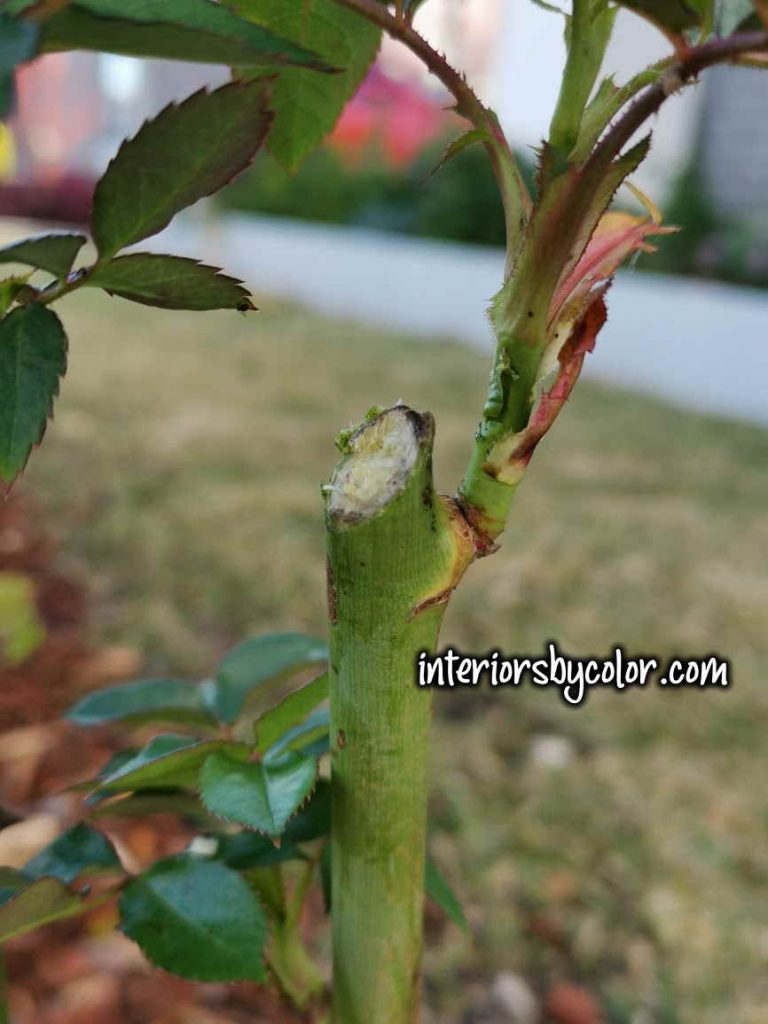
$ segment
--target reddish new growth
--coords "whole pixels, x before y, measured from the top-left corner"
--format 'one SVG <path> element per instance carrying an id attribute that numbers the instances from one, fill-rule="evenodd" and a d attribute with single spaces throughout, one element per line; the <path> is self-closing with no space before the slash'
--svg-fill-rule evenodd
<path id="1" fill-rule="evenodd" d="M 558 285 L 550 308 L 549 327 L 553 341 L 543 356 L 538 378 L 541 390 L 526 428 L 515 436 L 511 451 L 498 478 L 510 483 L 516 482 L 527 466 L 538 444 L 551 427 L 570 395 L 580 374 L 587 353 L 593 351 L 598 334 L 608 317 L 604 297 L 620 264 L 635 251 L 653 252 L 656 248 L 647 241 L 648 236 L 669 233 L 677 229 L 661 226 L 656 210 L 649 206 L 651 217 L 639 217 L 615 211 L 604 215 L 576 266 Z M 544 382 L 555 373 L 554 381 L 548 388 Z"/>

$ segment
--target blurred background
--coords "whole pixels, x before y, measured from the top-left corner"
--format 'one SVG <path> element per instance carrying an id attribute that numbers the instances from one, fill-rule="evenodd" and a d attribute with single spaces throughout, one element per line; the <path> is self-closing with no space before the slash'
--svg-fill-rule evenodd
<path id="1" fill-rule="evenodd" d="M 609 295 L 610 320 L 576 395 L 532 464 L 502 551 L 474 567 L 447 615 L 445 642 L 472 651 L 539 652 L 550 638 L 570 654 L 604 655 L 618 643 L 631 654 L 729 657 L 734 687 L 724 692 L 598 694 L 575 712 L 544 691 L 437 695 L 431 851 L 465 902 L 470 936 L 429 912 L 426 1000 L 431 1024 L 763 1024 L 768 1021 L 768 776 L 764 747 L 768 718 L 768 518 L 768 357 L 768 74 L 722 68 L 664 108 L 650 161 L 636 180 L 682 230 L 622 274 Z M 470 148 L 431 176 L 446 145 L 461 130 L 442 93 L 401 50 L 389 44 L 328 142 L 291 178 L 266 153 L 222 195 L 195 208 L 152 244 L 214 263 L 245 278 L 261 311 L 255 315 L 167 313 L 81 292 L 60 305 L 71 340 L 70 368 L 45 444 L 0 512 L 0 802 L 33 816 L 0 835 L 0 861 L 21 864 L 80 812 L 79 798 L 61 791 L 127 739 L 113 730 L 84 736 L 55 718 L 87 689 L 140 675 L 203 677 L 227 647 L 250 633 L 289 628 L 324 634 L 323 532 L 319 488 L 335 461 L 333 437 L 371 406 L 401 399 L 437 415 L 437 483 L 452 491 L 466 463 L 487 380 L 490 339 L 484 312 L 502 274 L 502 220 L 482 151 Z M 0 240 L 87 221 L 93 185 L 120 141 L 166 104 L 226 75 L 207 67 L 76 53 L 48 56 L 20 72 L 17 113 L 0 130 Z M 188 986 L 145 968 L 128 941 L 113 933 L 110 907 L 79 924 L 55 926 L 10 948 L 12 1024 L 218 1024 L 294 1020 L 250 987 Z M 552 111 L 563 57 L 561 19 L 535 6 L 506 0 L 431 0 L 420 23 L 498 110 L 528 174 Z M 621 80 L 667 52 L 660 35 L 623 14 L 605 67 Z M 133 823 L 117 836 L 128 863 L 140 865 L 179 842 L 170 822 Z"/>

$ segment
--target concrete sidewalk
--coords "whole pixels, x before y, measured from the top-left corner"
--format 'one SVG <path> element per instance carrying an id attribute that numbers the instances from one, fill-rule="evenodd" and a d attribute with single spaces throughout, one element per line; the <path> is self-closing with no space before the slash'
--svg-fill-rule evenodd
<path id="1" fill-rule="evenodd" d="M 491 347 L 485 311 L 502 278 L 503 254 L 494 250 L 265 217 L 230 215 L 208 221 L 198 214 L 181 219 L 153 243 L 153 248 L 204 259 L 242 277 L 256 293 L 274 293 L 298 300 L 315 309 L 424 336 L 444 335 L 478 347 Z M 609 320 L 586 364 L 586 376 L 662 397 L 680 405 L 768 424 L 768 293 L 728 286 L 624 271 L 608 294 Z"/>

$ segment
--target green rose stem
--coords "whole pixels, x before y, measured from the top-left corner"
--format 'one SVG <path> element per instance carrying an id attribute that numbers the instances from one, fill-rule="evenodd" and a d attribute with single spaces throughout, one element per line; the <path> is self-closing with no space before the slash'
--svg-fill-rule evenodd
<path id="1" fill-rule="evenodd" d="M 431 710 L 429 693 L 416 686 L 416 662 L 419 651 L 435 648 L 447 598 L 472 556 L 471 537 L 454 503 L 435 494 L 432 478 L 433 417 L 398 406 L 375 415 L 342 441 L 346 453 L 326 490 L 329 608 L 331 640 L 331 742 L 333 798 L 332 880 L 334 965 L 333 1020 L 339 1024 L 402 1024 L 418 1020 L 427 798 L 427 752 Z"/>
<path id="2" fill-rule="evenodd" d="M 282 876 L 278 868 L 279 884 L 283 906 L 277 920 L 273 921 L 268 957 L 269 966 L 278 980 L 279 985 L 292 1003 L 300 1009 L 320 1006 L 324 995 L 323 979 L 308 952 L 301 935 L 301 917 L 308 891 L 317 870 L 317 859 L 313 858 L 304 863 L 289 900 L 285 902 Z"/>

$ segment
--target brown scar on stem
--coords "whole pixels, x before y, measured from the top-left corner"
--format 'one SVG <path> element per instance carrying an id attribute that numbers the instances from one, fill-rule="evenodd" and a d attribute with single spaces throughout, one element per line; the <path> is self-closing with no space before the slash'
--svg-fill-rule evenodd
<path id="1" fill-rule="evenodd" d="M 439 495 L 438 500 L 447 514 L 449 531 L 453 534 L 455 542 L 455 560 L 446 586 L 423 600 L 413 607 L 408 617 L 409 622 L 426 610 L 446 604 L 469 566 L 478 557 L 478 544 L 476 534 L 457 499 L 446 495 Z"/>
<path id="2" fill-rule="evenodd" d="M 478 508 L 461 497 L 457 497 L 454 501 L 457 508 L 467 526 L 472 538 L 476 558 L 481 558 L 496 552 L 500 548 L 488 529 L 488 525 L 497 521 L 493 520 Z M 499 523 L 499 533 L 503 531 L 504 523 Z"/>

